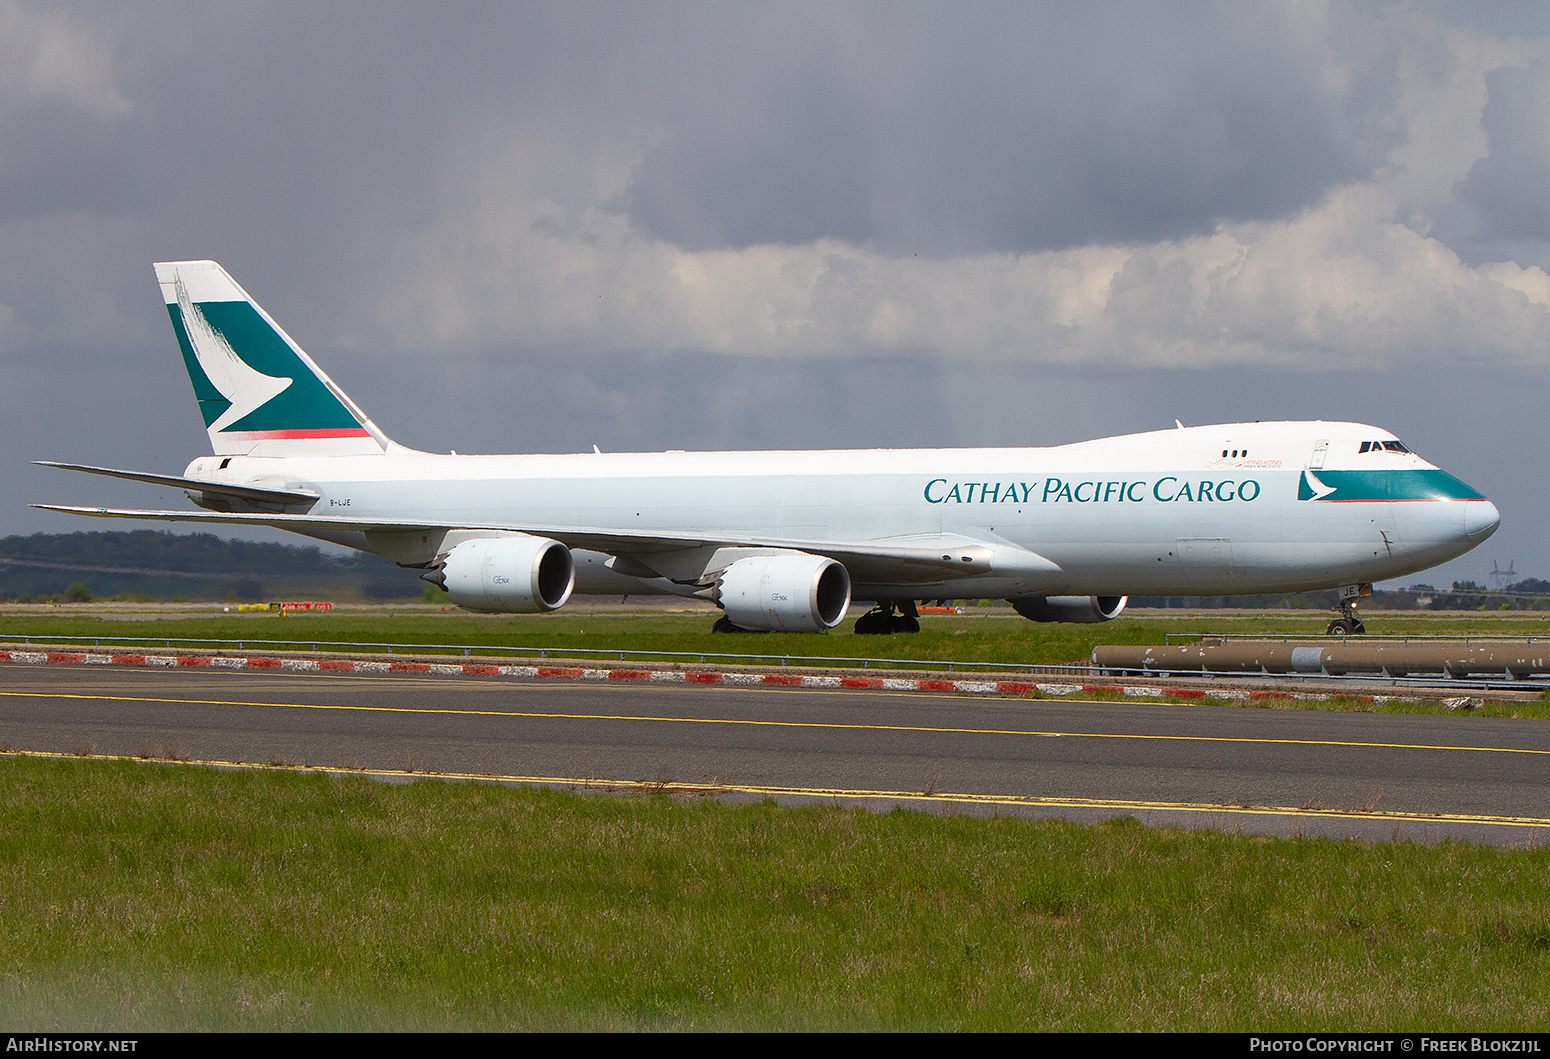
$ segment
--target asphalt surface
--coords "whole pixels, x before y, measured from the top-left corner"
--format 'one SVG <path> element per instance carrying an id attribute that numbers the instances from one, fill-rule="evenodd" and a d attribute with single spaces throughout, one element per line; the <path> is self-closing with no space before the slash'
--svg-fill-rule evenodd
<path id="1" fill-rule="evenodd" d="M 165 758 L 238 766 L 301 767 L 363 771 L 393 780 L 432 775 L 611 791 L 645 790 L 800 804 L 812 801 L 1094 821 L 1125 814 L 1152 825 L 1207 827 L 1246 833 L 1351 836 L 1377 841 L 1454 839 L 1502 845 L 1541 845 L 1550 839 L 1550 721 L 1323 712 L 1156 703 L 980 698 L 951 694 L 435 677 L 363 676 L 58 665 L 0 667 L 0 751 Z"/>

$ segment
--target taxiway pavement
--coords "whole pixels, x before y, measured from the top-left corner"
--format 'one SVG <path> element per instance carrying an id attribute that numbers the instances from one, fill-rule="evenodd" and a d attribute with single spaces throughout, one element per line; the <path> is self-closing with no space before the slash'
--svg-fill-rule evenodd
<path id="1" fill-rule="evenodd" d="M 1248 833 L 1325 835 L 1427 841 L 1450 838 L 1495 844 L 1538 845 L 1550 840 L 1550 721 L 1204 706 L 1185 700 L 1104 702 L 756 686 L 597 683 L 425 676 L 397 676 L 53 665 L 0 667 L 0 749 L 12 752 L 171 758 L 241 767 L 301 767 L 359 771 L 391 779 L 430 775 L 602 790 L 652 790 L 735 799 L 770 797 L 789 805 L 821 801 L 954 812 L 1097 820 L 1124 814 L 1154 825 L 1209 827 Z"/>

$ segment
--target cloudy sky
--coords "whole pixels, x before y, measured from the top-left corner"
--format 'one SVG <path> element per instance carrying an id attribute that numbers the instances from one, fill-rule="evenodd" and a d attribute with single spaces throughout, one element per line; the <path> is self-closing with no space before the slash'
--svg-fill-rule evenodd
<path id="1" fill-rule="evenodd" d="M 1262 419 L 1348 419 L 1382 426 L 1497 501 L 1504 526 L 1483 548 L 1428 579 L 1483 578 L 1493 563 L 1550 578 L 1550 415 L 1550 8 L 1531 3 L 502 4 L 0 4 L 0 409 L 11 459 L 0 463 L 0 534 L 99 527 L 25 507 L 31 501 L 180 504 L 179 496 L 27 466 L 42 457 L 176 473 L 208 449 L 150 268 L 153 260 L 218 259 L 397 441 L 423 449 L 478 452 L 770 447 L 1040 445 L 1185 424 Z"/>

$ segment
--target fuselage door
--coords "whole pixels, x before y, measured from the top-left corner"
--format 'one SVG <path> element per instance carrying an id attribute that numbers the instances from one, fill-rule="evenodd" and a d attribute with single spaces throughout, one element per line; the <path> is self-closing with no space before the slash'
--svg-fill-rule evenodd
<path id="1" fill-rule="evenodd" d="M 1323 469 L 1329 446 L 1329 441 L 1326 439 L 1317 441 L 1307 467 L 1314 470 Z"/>

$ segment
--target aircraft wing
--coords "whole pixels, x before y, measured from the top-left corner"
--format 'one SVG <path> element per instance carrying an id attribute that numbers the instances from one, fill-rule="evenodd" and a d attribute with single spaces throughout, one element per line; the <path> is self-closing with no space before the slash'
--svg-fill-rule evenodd
<path id="1" fill-rule="evenodd" d="M 454 530 L 516 532 L 555 539 L 568 547 L 642 559 L 650 567 L 652 555 L 703 548 L 780 548 L 825 556 L 844 564 L 858 582 L 909 582 L 930 583 L 985 574 L 990 571 L 1046 577 L 1061 573 L 1058 566 L 1034 552 L 1006 544 L 997 544 L 949 534 L 927 534 L 869 541 L 823 541 L 730 535 L 680 535 L 596 527 L 567 527 L 536 524 L 477 524 L 455 520 L 365 519 L 343 516 L 122 509 L 36 504 L 35 508 L 92 517 L 265 526 L 305 534 L 336 535 L 342 533 L 388 534 Z"/>

